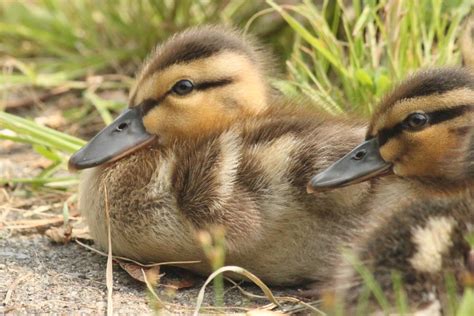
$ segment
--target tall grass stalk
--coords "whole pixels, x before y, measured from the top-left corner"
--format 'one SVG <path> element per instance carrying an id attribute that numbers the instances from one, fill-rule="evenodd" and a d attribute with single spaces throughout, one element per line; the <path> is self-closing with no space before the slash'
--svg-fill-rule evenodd
<path id="1" fill-rule="evenodd" d="M 206 231 L 202 231 L 198 234 L 198 238 L 205 254 L 208 259 L 213 271 L 216 271 L 223 267 L 225 263 L 225 254 L 226 250 L 225 243 L 225 232 L 224 227 L 218 226 L 212 229 L 208 232 Z M 214 301 L 216 306 L 224 306 L 224 278 L 222 274 L 217 274 L 213 279 L 215 300 Z"/>

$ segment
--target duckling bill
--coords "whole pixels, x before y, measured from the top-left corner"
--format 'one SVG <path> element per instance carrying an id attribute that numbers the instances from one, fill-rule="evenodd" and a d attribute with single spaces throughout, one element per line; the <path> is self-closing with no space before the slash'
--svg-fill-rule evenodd
<path id="1" fill-rule="evenodd" d="M 115 161 L 153 142 L 157 137 L 147 132 L 143 123 L 141 107 L 139 106 L 125 111 L 108 126 L 101 131 L 94 137 L 83 147 L 72 156 L 69 161 L 69 170 L 79 170 L 94 167 Z"/>
<path id="2" fill-rule="evenodd" d="M 311 179 L 307 187 L 308 193 L 346 186 L 361 182 L 389 172 L 392 164 L 384 161 L 379 152 L 379 144 L 377 138 L 372 138 L 362 143 L 328 168 Z"/>

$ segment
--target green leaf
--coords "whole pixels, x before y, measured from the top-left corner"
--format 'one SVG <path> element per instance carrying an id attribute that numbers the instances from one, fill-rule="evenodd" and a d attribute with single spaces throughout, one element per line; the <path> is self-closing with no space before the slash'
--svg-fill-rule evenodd
<path id="1" fill-rule="evenodd" d="M 355 76 L 358 81 L 363 85 L 370 87 L 372 87 L 373 86 L 373 82 L 368 72 L 363 69 L 357 69 L 355 73 Z"/>
<path id="2" fill-rule="evenodd" d="M 380 97 L 381 96 L 385 94 L 392 86 L 392 80 L 386 75 L 383 74 L 376 76 L 376 80 L 375 85 L 376 89 L 375 94 Z"/>
<path id="3" fill-rule="evenodd" d="M 465 289 L 465 290 L 459 306 L 457 311 L 456 316 L 470 316 L 474 315 L 474 289 L 469 287 Z"/>
<path id="4" fill-rule="evenodd" d="M 46 158 L 52 161 L 61 161 L 61 157 L 59 155 L 52 151 L 47 148 L 47 147 L 35 144 L 34 143 L 33 148 L 34 150 L 41 155 Z"/>

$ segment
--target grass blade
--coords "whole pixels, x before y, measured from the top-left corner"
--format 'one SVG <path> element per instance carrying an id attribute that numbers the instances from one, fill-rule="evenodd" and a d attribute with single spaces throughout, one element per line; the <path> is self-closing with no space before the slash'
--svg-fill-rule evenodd
<path id="1" fill-rule="evenodd" d="M 279 303 L 265 283 L 264 283 L 256 276 L 247 270 L 243 268 L 236 266 L 225 266 L 213 272 L 206 280 L 199 292 L 195 309 L 193 315 L 197 316 L 202 305 L 204 298 L 205 290 L 207 285 L 217 276 L 225 272 L 231 272 L 239 274 L 247 278 L 257 285 L 264 293 L 271 302 L 277 306 L 281 306 Z"/>

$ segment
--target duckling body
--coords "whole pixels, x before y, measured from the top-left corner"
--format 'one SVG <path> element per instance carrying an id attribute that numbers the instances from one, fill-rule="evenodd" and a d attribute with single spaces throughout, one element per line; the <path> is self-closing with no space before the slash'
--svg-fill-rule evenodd
<path id="1" fill-rule="evenodd" d="M 140 149 L 122 148 L 119 143 L 111 149 L 121 160 L 96 151 L 101 146 L 91 145 L 71 158 L 72 167 L 97 167 L 84 171 L 81 181 L 79 199 L 80 209 L 87 219 L 92 235 L 101 249 L 107 249 L 106 202 L 110 217 L 113 253 L 143 262 L 155 262 L 200 260 L 199 264 L 187 264 L 182 267 L 208 275 L 212 270 L 196 237 L 199 230 L 211 230 L 217 225 L 224 226 L 226 234 L 226 264 L 245 267 L 271 285 L 288 285 L 326 280 L 329 267 L 334 265 L 335 249 L 341 241 L 349 237 L 356 217 L 361 215 L 357 207 L 369 186 L 365 184 L 321 194 L 316 198 L 306 194 L 305 187 L 310 177 L 363 139 L 364 124 L 335 119 L 309 108 L 274 97 L 263 76 L 264 72 L 255 50 L 236 34 L 211 28 L 206 28 L 187 32 L 172 39 L 157 52 L 145 66 L 131 95 L 130 115 L 140 117 L 140 122 L 121 117 L 96 138 L 113 137 L 129 126 L 147 130 L 136 137 L 140 143 Z M 198 46 L 206 41 L 214 43 L 217 38 L 225 43 L 211 49 Z M 183 60 L 171 62 L 171 50 Z M 188 91 L 192 84 L 195 90 Z"/>
<path id="2" fill-rule="evenodd" d="M 474 257 L 468 260 L 471 248 L 466 238 L 474 233 L 474 198 L 473 189 L 448 196 L 433 196 L 429 198 L 397 203 L 392 206 L 376 209 L 369 215 L 370 221 L 364 224 L 363 232 L 349 246 L 357 261 L 370 271 L 386 297 L 389 310 L 397 311 L 397 295 L 406 295 L 407 308 L 412 311 L 429 310 L 433 315 L 447 313 L 449 305 L 447 276 L 456 282 L 455 292 L 462 293 L 467 275 L 473 275 L 472 265 Z M 357 263 L 345 260 L 336 266 L 331 288 L 342 298 L 349 309 L 354 308 L 365 290 L 366 284 L 355 266 Z M 384 308 L 372 295 L 369 299 L 371 304 L 369 308 L 373 311 Z M 400 282 L 403 292 L 397 291 L 395 287 L 396 278 L 400 278 Z"/>
<path id="3" fill-rule="evenodd" d="M 366 289 L 366 283 L 357 270 L 360 264 L 368 269 L 388 300 L 388 309 L 395 307 L 399 293 L 395 289 L 394 274 L 399 276 L 410 309 L 437 314 L 448 308 L 446 281 L 446 275 L 457 278 L 458 290 L 462 291 L 466 275 L 474 275 L 474 255 L 467 238 L 474 233 L 474 77 L 469 71 L 460 69 L 441 69 L 419 73 L 394 90 L 383 102 L 372 118 L 366 138 L 365 148 L 362 144 L 340 161 L 346 161 L 346 176 L 334 176 L 340 162 L 335 164 L 312 180 L 309 185 L 309 190 L 319 190 L 329 185 L 333 188 L 366 180 L 379 176 L 384 178 L 372 180 L 371 196 L 365 203 L 368 213 L 366 222 L 360 224 L 358 235 L 347 246 L 353 259 L 342 258 L 333 269 L 333 280 L 320 287 L 318 291 L 335 293 L 350 309 L 354 309 Z M 373 295 L 369 299 L 371 311 L 383 309 Z M 370 150 L 367 144 L 371 142 L 376 144 Z M 354 171 L 354 167 L 365 172 Z"/>

